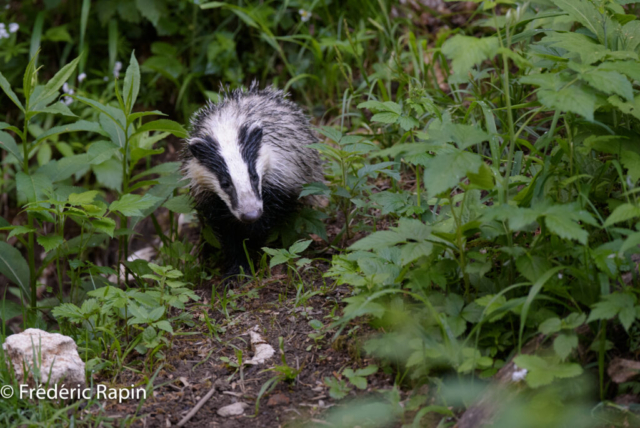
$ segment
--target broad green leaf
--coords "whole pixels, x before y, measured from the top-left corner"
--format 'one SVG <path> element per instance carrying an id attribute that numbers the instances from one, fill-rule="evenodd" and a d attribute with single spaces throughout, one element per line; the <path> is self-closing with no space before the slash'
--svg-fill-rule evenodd
<path id="1" fill-rule="evenodd" d="M 44 247 L 45 253 L 55 249 L 61 245 L 64 241 L 63 237 L 59 235 L 55 234 L 49 234 L 51 235 L 41 236 L 37 237 L 38 243 Z"/>
<path id="2" fill-rule="evenodd" d="M 117 211 L 126 216 L 141 216 L 143 215 L 141 211 L 153 206 L 158 200 L 158 198 L 147 193 L 147 194 L 143 196 L 132 194 L 123 195 L 119 200 L 112 202 L 109 208 L 112 211 Z"/>
<path id="3" fill-rule="evenodd" d="M 163 206 L 173 212 L 179 213 L 186 214 L 193 212 L 194 208 L 194 204 L 193 200 L 190 195 L 186 194 L 171 198 L 164 203 Z"/>
<path id="4" fill-rule="evenodd" d="M 21 171 L 16 174 L 16 183 L 18 195 L 18 200 L 19 204 L 30 203 L 43 200 L 48 199 L 47 194 L 53 190 L 52 182 L 47 176 L 38 172 L 28 175 Z"/>
<path id="5" fill-rule="evenodd" d="M 497 37 L 478 38 L 470 36 L 457 35 L 447 40 L 442 46 L 442 53 L 448 58 L 452 60 L 452 66 L 454 73 L 453 79 L 457 82 L 463 82 L 468 80 L 468 74 L 474 66 L 482 62 L 495 56 L 499 47 L 499 41 Z"/>
<path id="6" fill-rule="evenodd" d="M 457 185 L 463 177 L 470 173 L 478 174 L 483 163 L 481 158 L 477 154 L 464 151 L 457 150 L 451 153 L 438 154 L 425 162 L 424 179 L 424 183 L 430 197 L 434 197 L 439 194 Z"/>
<path id="7" fill-rule="evenodd" d="M 601 13 L 595 5 L 588 0 L 551 0 L 554 4 L 567 13 L 575 20 L 579 22 L 597 36 L 601 43 L 605 43 L 607 36 L 604 29 L 611 30 L 617 27 L 607 13 Z"/>
<path id="8" fill-rule="evenodd" d="M 583 370 L 580 365 L 573 363 L 561 363 L 556 361 L 545 359 L 535 355 L 520 355 L 514 358 L 514 363 L 520 368 L 529 370 L 526 377 L 526 382 L 530 387 L 535 388 L 549 384 L 556 378 L 566 378 L 575 377 L 581 375 Z"/>
<path id="9" fill-rule="evenodd" d="M 74 193 L 69 195 L 68 202 L 73 205 L 84 205 L 91 204 L 94 200 L 98 193 L 98 191 L 92 190 L 94 191 L 88 191 L 80 194 Z"/>
<path id="10" fill-rule="evenodd" d="M 621 96 L 632 102 L 634 98 L 633 87 L 627 78 L 621 74 L 615 71 L 605 71 L 596 69 L 585 73 L 581 73 L 581 78 L 591 85 L 593 87 L 609 95 L 616 94 Z"/>
<path id="11" fill-rule="evenodd" d="M 32 232 L 36 231 L 36 229 L 32 227 L 24 226 L 12 226 L 10 232 L 8 236 L 8 238 L 10 238 L 14 236 L 18 236 L 23 234 Z M 4 226 L 2 229 L 6 229 Z"/>
<path id="12" fill-rule="evenodd" d="M 169 333 L 173 334 L 173 329 L 171 325 L 168 321 L 164 320 L 154 323 L 154 324 L 157 328 L 165 331 Z"/>
<path id="13" fill-rule="evenodd" d="M 100 164 L 112 158 L 114 154 L 118 152 L 119 147 L 108 141 L 99 141 L 92 144 L 89 148 L 87 152 L 90 163 L 94 165 Z"/>
<path id="14" fill-rule="evenodd" d="M 0 300 L 0 320 L 6 322 L 10 319 L 16 316 L 23 314 L 23 305 L 14 302 L 9 300 L 3 299 L 5 300 Z"/>
<path id="15" fill-rule="evenodd" d="M 554 341 L 553 346 L 556 353 L 562 360 L 565 360 L 570 354 L 572 350 L 578 346 L 578 338 L 576 334 L 570 333 L 564 333 L 558 335 Z"/>
<path id="16" fill-rule="evenodd" d="M 632 182 L 636 183 L 640 178 L 640 154 L 632 151 L 624 151 L 620 157 L 620 161 L 628 171 L 628 173 L 631 178 Z"/>
<path id="17" fill-rule="evenodd" d="M 374 122 L 378 122 L 388 124 L 392 124 L 396 122 L 400 116 L 396 113 L 390 112 L 385 112 L 381 113 L 378 113 L 372 116 L 371 120 Z"/>
<path id="18" fill-rule="evenodd" d="M 7 277 L 11 283 L 18 285 L 22 291 L 23 295 L 22 297 L 28 300 L 30 296 L 29 292 L 30 288 L 30 278 L 29 267 L 26 260 L 18 250 L 4 241 L 0 241 L 0 273 Z"/>
<path id="19" fill-rule="evenodd" d="M 300 240 L 295 243 L 289 248 L 289 252 L 294 255 L 298 255 L 307 249 L 312 242 L 312 240 Z"/>
<path id="20" fill-rule="evenodd" d="M 0 130 L 0 146 L 6 151 L 14 156 L 18 160 L 21 165 L 24 158 L 17 145 L 13 137 L 9 134 Z"/>
<path id="21" fill-rule="evenodd" d="M 546 335 L 554 334 L 562 329 L 562 324 L 561 320 L 557 317 L 551 317 L 539 325 L 539 331 Z"/>
<path id="22" fill-rule="evenodd" d="M 116 224 L 114 220 L 106 217 L 103 218 L 92 220 L 91 223 L 97 232 L 104 233 L 108 235 L 112 238 L 114 237 L 114 232 Z"/>
<path id="23" fill-rule="evenodd" d="M 112 158 L 104 162 L 92 166 L 92 170 L 96 176 L 98 182 L 106 188 L 118 191 L 121 189 L 123 177 L 122 176 L 122 162 Z"/>
<path id="24" fill-rule="evenodd" d="M 640 207 L 630 203 L 623 203 L 614 209 L 614 210 L 607 219 L 604 224 L 604 228 L 620 222 L 629 220 L 634 219 L 640 216 Z"/>
<path id="25" fill-rule="evenodd" d="M 153 131 L 168 132 L 174 135 L 179 138 L 187 138 L 188 134 L 186 130 L 181 125 L 176 122 L 166 119 L 158 119 L 158 120 L 146 123 L 136 130 L 133 135 L 136 135 L 145 132 Z"/>

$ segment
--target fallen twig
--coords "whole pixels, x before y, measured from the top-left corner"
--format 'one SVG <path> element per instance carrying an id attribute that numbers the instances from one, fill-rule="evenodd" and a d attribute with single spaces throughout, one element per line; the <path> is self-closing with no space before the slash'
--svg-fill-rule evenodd
<path id="1" fill-rule="evenodd" d="M 212 382 L 212 387 L 208 392 L 184 418 L 177 424 L 177 427 L 183 427 L 200 409 L 211 397 L 215 392 L 216 389 L 215 378 Z"/>

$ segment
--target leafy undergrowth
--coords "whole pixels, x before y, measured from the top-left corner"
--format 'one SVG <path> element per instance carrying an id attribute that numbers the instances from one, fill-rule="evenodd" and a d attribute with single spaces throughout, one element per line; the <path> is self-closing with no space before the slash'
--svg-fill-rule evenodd
<path id="1" fill-rule="evenodd" d="M 457 29 L 424 27 L 434 12 L 440 23 L 453 24 L 454 18 L 412 1 L 403 6 L 383 2 L 186 3 L 174 9 L 161 0 L 148 1 L 152 8 L 98 7 L 94 17 L 91 1 L 82 1 L 75 40 L 64 26 L 42 33 L 45 15 L 33 13 L 29 44 L 15 25 L 0 33 L 0 47 L 10 65 L 0 76 L 4 105 L 12 106 L 0 123 L 4 212 L 0 222 L 0 271 L 8 281 L 0 308 L 3 332 L 36 326 L 73 336 L 95 380 L 148 386 L 159 394 L 142 406 L 108 404 L 106 413 L 95 405 L 0 401 L 6 425 L 50 420 L 64 413 L 69 422 L 100 425 L 104 416 L 129 415 L 124 423 L 174 424 L 217 379 L 228 378 L 232 388 L 216 395 L 217 404 L 245 400 L 259 413 L 223 423 L 268 426 L 296 420 L 341 426 L 482 426 L 480 417 L 490 415 L 493 427 L 637 426 L 640 384 L 635 379 L 640 343 L 638 185 L 640 178 L 640 26 L 634 1 L 550 0 L 510 5 L 484 1 L 477 9 L 457 8 L 465 23 Z M 319 196 L 325 205 L 302 210 L 245 275 L 246 285 L 232 291 L 219 285 L 219 245 L 210 232 L 185 226 L 198 223 L 179 171 L 177 138 L 184 138 L 186 117 L 207 99 L 217 101 L 221 95 L 206 89 L 221 81 L 237 87 L 255 75 L 288 89 L 313 117 L 321 140 L 312 146 L 325 158 L 326 182 L 305 185 L 301 196 Z M 254 326 L 280 354 L 266 370 L 244 367 L 249 351 L 247 332 Z M 91 54 L 84 40 L 94 32 L 89 19 L 107 22 L 109 59 Z M 173 41 L 143 42 L 137 30 L 118 21 L 141 22 L 143 17 L 161 35 Z M 37 46 L 58 40 L 66 43 L 63 57 Z M 263 403 L 280 393 L 288 394 L 289 405 L 271 407 Z M 170 10 L 190 25 L 172 27 L 166 20 Z M 178 121 L 161 118 L 156 106 L 167 104 Z M 215 418 L 211 403 L 194 420 Z M 1 380 L 12 383 L 12 375 L 0 364 Z M 125 69 L 115 58 L 129 58 Z"/>

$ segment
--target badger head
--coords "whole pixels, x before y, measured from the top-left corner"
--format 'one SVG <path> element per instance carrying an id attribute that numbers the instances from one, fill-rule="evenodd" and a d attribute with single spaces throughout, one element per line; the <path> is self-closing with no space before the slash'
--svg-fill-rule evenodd
<path id="1" fill-rule="evenodd" d="M 262 187 L 262 180 L 268 165 L 268 157 L 262 149 L 263 128 L 260 122 L 250 122 L 238 123 L 238 120 L 224 121 L 211 118 L 205 125 L 199 128 L 197 133 L 188 140 L 188 149 L 193 157 L 186 165 L 187 176 L 192 180 L 192 189 L 196 192 L 207 190 L 216 193 L 226 204 L 233 215 L 243 223 L 253 223 L 261 217 L 263 212 Z"/>

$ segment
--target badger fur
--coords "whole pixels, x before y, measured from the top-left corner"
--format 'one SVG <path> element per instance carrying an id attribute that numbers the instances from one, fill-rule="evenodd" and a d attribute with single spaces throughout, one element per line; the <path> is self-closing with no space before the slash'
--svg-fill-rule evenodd
<path id="1" fill-rule="evenodd" d="M 263 246 L 273 228 L 280 225 L 296 209 L 303 184 L 323 180 L 322 168 L 318 152 L 307 145 L 317 141 L 307 118 L 296 104 L 286 99 L 287 95 L 271 86 L 261 91 L 255 81 L 248 90 L 227 91 L 219 104 L 209 103 L 195 114 L 191 121 L 191 130 L 184 153 L 183 172 L 190 181 L 191 189 L 199 214 L 212 229 L 220 243 L 227 262 L 227 275 L 239 274 L 240 267 L 249 272 L 244 244 L 252 255 Z"/>

